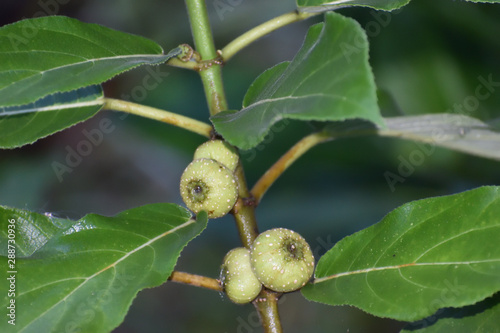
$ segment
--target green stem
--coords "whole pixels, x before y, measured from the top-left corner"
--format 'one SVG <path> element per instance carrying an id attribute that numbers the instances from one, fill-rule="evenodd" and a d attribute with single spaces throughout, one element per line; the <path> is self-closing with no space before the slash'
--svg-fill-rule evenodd
<path id="1" fill-rule="evenodd" d="M 219 56 L 216 50 L 211 31 L 206 5 L 204 0 L 185 0 L 189 16 L 194 43 L 196 50 L 201 56 L 201 60 L 205 61 L 206 65 L 199 68 L 199 72 L 201 77 L 208 103 L 210 114 L 213 115 L 222 111 L 227 110 L 227 103 L 223 86 L 222 79 L 221 64 L 217 61 Z"/>
<path id="2" fill-rule="evenodd" d="M 187 117 L 174 113 L 147 106 L 126 101 L 108 98 L 105 98 L 103 109 L 119 111 L 125 112 L 160 121 L 183 128 L 209 138 L 211 135 L 213 130 L 211 126 L 203 122 Z"/>
<path id="3" fill-rule="evenodd" d="M 258 297 L 253 303 L 259 314 L 263 328 L 264 328 L 264 333 L 282 333 L 283 331 L 281 325 L 278 309 L 278 304 L 279 294 L 266 289 L 263 290 Z"/>
<path id="4" fill-rule="evenodd" d="M 309 13 L 294 11 L 274 18 L 250 30 L 236 38 L 221 50 L 221 54 L 224 62 L 227 62 L 231 58 L 239 51 L 253 42 L 273 31 L 292 23 L 304 20 L 320 13 Z"/>
<path id="5" fill-rule="evenodd" d="M 205 288 L 221 292 L 223 291 L 221 284 L 219 280 L 207 277 L 178 271 L 174 271 L 169 278 L 169 280 L 174 282 Z"/>
<path id="6" fill-rule="evenodd" d="M 243 169 L 240 163 L 235 171 L 235 175 L 238 185 L 239 197 L 232 211 L 235 218 L 236 223 L 242 244 L 247 248 L 249 248 L 259 233 L 257 226 L 255 214 L 255 206 L 253 198 L 247 187 L 246 181 Z"/>
<path id="7" fill-rule="evenodd" d="M 210 114 L 215 114 L 228 109 L 222 79 L 220 54 L 216 52 L 211 32 L 206 6 L 204 0 L 185 0 L 190 20 L 193 37 L 196 49 L 201 57 L 202 65 L 199 69 L 200 74 L 209 106 Z M 256 218 L 255 217 L 255 206 L 252 202 L 251 196 L 247 188 L 243 169 L 240 163 L 236 172 L 236 178 L 238 183 L 239 193 L 239 199 L 233 210 L 240 237 L 245 246 L 249 247 L 258 234 Z M 259 312 L 265 333 L 281 333 L 282 331 L 277 308 L 277 296 L 263 297 L 256 305 Z"/>

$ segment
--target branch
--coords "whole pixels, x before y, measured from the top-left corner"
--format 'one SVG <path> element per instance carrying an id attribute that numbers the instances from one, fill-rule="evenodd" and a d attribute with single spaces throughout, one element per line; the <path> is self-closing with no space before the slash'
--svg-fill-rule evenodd
<path id="1" fill-rule="evenodd" d="M 305 137 L 298 142 L 291 148 L 272 166 L 265 173 L 257 182 L 252 189 L 251 192 L 256 201 L 257 205 L 265 193 L 281 174 L 295 161 L 313 147 L 318 144 L 332 139 L 332 137 L 326 133 L 318 132 L 319 133 L 314 133 Z"/>
<path id="2" fill-rule="evenodd" d="M 220 51 L 224 62 L 226 62 L 242 49 L 262 37 L 280 28 L 295 22 L 304 20 L 320 13 L 309 13 L 294 11 L 274 18 L 260 25 L 255 27 L 238 37 L 228 44 Z"/>
<path id="3" fill-rule="evenodd" d="M 206 5 L 204 0 L 185 0 L 189 16 L 192 33 L 196 50 L 201 55 L 201 60 L 206 62 L 207 66 L 198 68 L 202 81 L 209 108 L 210 114 L 213 115 L 222 111 L 227 110 L 227 102 L 222 81 L 221 62 L 217 60 L 221 57 L 216 51 L 211 31 Z"/>
<path id="4" fill-rule="evenodd" d="M 283 331 L 281 325 L 278 309 L 278 301 L 280 294 L 271 291 L 264 288 L 263 290 L 257 299 L 253 301 L 253 303 L 258 312 L 262 325 L 264 329 L 264 333 L 282 333 Z"/>
<path id="5" fill-rule="evenodd" d="M 174 271 L 171 275 L 168 280 L 179 283 L 191 285 L 193 286 L 205 288 L 221 292 L 223 291 L 221 284 L 219 280 L 203 276 L 191 274 L 183 272 Z"/>
<path id="6" fill-rule="evenodd" d="M 247 248 L 249 248 L 259 233 L 255 215 L 255 202 L 251 194 L 248 189 L 243 169 L 240 161 L 240 163 L 235 171 L 235 175 L 238 186 L 238 200 L 233 208 L 232 212 L 234 216 L 242 244 Z"/>
<path id="7" fill-rule="evenodd" d="M 119 111 L 125 112 L 160 121 L 183 128 L 206 137 L 210 137 L 213 130 L 211 126 L 203 122 L 187 117 L 174 113 L 147 106 L 126 101 L 108 98 L 104 98 L 105 102 L 103 109 Z"/>

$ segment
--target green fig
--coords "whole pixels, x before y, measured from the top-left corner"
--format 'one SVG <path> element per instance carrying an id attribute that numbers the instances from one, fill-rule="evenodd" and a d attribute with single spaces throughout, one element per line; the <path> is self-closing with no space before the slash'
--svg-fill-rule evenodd
<path id="1" fill-rule="evenodd" d="M 298 289 L 304 286 L 311 278 L 314 270 L 314 258 L 310 247 L 304 238 L 297 233 L 291 230 L 283 228 L 277 228 L 263 232 L 256 238 L 251 247 L 251 262 L 253 271 L 261 283 L 269 289 L 279 292 L 290 292 Z"/>
<path id="2" fill-rule="evenodd" d="M 197 213 L 203 210 L 207 211 L 209 218 L 217 218 L 225 215 L 233 208 L 238 196 L 238 190 L 236 181 L 232 172 L 227 168 L 214 160 L 208 159 L 198 159 L 191 162 L 186 168 L 181 178 L 180 187 L 180 192 L 183 200 L 187 207 L 195 213 Z"/>
<path id="3" fill-rule="evenodd" d="M 232 250 L 227 253 L 223 261 L 221 272 L 221 279 L 225 291 L 229 299 L 235 303 L 242 304 L 251 302 L 261 292 L 262 285 L 254 274 L 251 267 L 249 250 L 245 248 L 241 247 Z"/>
<path id="4" fill-rule="evenodd" d="M 223 165 L 229 169 L 233 172 L 235 170 L 239 160 L 239 155 L 235 148 L 230 145 L 226 142 L 221 140 L 212 140 L 204 143 L 197 148 L 194 154 L 194 160 L 202 158 L 206 158 L 214 160 Z"/>

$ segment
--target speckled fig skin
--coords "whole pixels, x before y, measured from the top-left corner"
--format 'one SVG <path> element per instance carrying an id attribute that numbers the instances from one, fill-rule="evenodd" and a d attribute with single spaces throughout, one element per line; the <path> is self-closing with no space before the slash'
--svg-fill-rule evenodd
<path id="1" fill-rule="evenodd" d="M 224 141 L 220 140 L 212 140 L 204 143 L 197 148 L 194 154 L 194 160 L 202 158 L 206 158 L 215 160 L 229 169 L 233 172 L 235 170 L 239 160 L 239 156 L 235 148 L 230 145 Z"/>
<path id="2" fill-rule="evenodd" d="M 248 249 L 242 247 L 236 248 L 228 252 L 224 259 L 221 271 L 221 280 L 223 283 L 224 289 L 229 299 L 235 303 L 242 304 L 248 303 L 255 299 L 260 292 L 262 287 L 262 285 L 253 272 L 250 263 L 250 254 Z"/>
<path id="3" fill-rule="evenodd" d="M 180 192 L 186 206 L 195 213 L 197 213 L 203 210 L 207 211 L 209 218 L 217 218 L 226 215 L 232 208 L 237 200 L 238 194 L 237 184 L 231 171 L 216 161 L 209 159 L 198 159 L 191 162 L 186 168 L 181 178 L 180 187 Z"/>
<path id="4" fill-rule="evenodd" d="M 310 247 L 303 237 L 291 230 L 283 228 L 276 228 L 264 232 L 259 235 L 252 244 L 250 253 L 252 268 L 255 274 L 261 283 L 269 289 L 279 292 L 290 292 L 298 289 L 304 286 L 310 279 L 314 270 L 314 258 Z"/>

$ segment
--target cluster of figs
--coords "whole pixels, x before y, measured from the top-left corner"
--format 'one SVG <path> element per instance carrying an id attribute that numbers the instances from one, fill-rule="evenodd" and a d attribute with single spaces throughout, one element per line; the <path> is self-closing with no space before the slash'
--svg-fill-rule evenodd
<path id="1" fill-rule="evenodd" d="M 310 247 L 304 238 L 294 231 L 283 228 L 275 228 L 259 234 L 249 248 L 241 247 L 230 250 L 224 258 L 221 270 L 221 280 L 226 294 L 231 301 L 241 304 L 253 301 L 259 294 L 263 286 L 277 292 L 290 292 L 301 288 L 310 280 L 314 270 L 314 258 Z M 222 140 L 211 140 L 202 144 L 196 149 L 193 160 L 186 168 L 181 178 L 180 187 L 180 192 L 186 206 L 195 213 L 206 211 L 210 219 L 222 217 L 231 211 L 238 198 L 238 184 L 235 178 L 235 173 L 239 160 L 239 155 L 235 148 Z"/>

